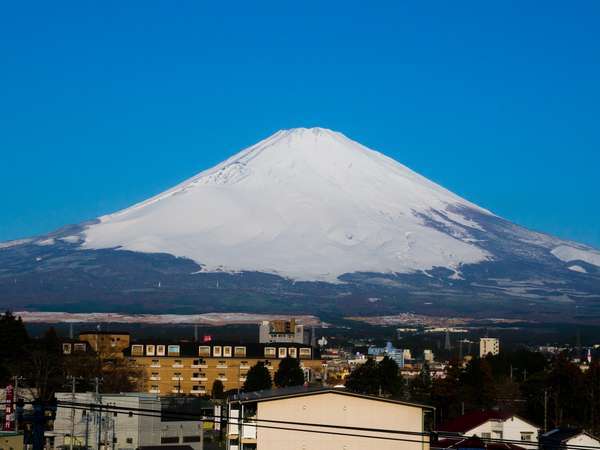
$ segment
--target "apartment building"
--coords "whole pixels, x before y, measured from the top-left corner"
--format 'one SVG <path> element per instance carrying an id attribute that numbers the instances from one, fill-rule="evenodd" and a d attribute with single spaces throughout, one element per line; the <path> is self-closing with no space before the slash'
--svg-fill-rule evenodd
<path id="1" fill-rule="evenodd" d="M 322 363 L 316 350 L 309 345 L 290 343 L 270 343 L 266 344 L 214 342 L 198 343 L 191 342 L 161 343 L 152 341 L 135 343 L 124 350 L 124 354 L 145 371 L 146 392 L 163 395 L 182 394 L 193 394 L 198 395 L 211 394 L 214 380 L 221 380 L 225 390 L 242 388 L 248 370 L 259 361 L 263 361 L 273 376 L 278 367 L 280 361 L 288 356 L 300 359 L 301 366 L 304 370 L 307 381 L 321 379 Z"/>
<path id="2" fill-rule="evenodd" d="M 259 392 L 241 393 L 228 403 L 227 450 L 271 450 L 292 449 L 315 450 L 347 449 L 374 450 L 429 450 L 429 436 L 424 433 L 425 415 L 434 413 L 432 408 L 422 405 L 353 393 L 343 389 L 293 387 Z"/>
<path id="3" fill-rule="evenodd" d="M 80 333 L 79 334 L 79 341 L 88 343 L 92 350 L 104 357 L 122 356 L 122 351 L 130 346 L 130 333 L 117 331 L 85 331 Z"/>
<path id="4" fill-rule="evenodd" d="M 500 344 L 499 339 L 495 338 L 489 338 L 480 338 L 480 357 L 483 358 L 489 354 L 498 355 L 499 353 Z"/>

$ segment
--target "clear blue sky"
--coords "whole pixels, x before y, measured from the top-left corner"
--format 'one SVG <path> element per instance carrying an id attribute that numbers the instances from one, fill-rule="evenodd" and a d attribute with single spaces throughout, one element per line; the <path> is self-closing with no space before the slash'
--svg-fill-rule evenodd
<path id="1" fill-rule="evenodd" d="M 116 1 L 4 2 L 0 17 L 0 241 L 45 232 L 122 208 L 157 193 L 284 127 L 317 126 L 332 128 L 385 153 L 470 200 L 520 224 L 538 230 L 600 246 L 600 1 L 413 2 L 317 1 L 230 2 Z"/>

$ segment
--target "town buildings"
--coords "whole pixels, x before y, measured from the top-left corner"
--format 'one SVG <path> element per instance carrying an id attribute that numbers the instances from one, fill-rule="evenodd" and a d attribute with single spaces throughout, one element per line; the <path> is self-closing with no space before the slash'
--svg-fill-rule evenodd
<path id="1" fill-rule="evenodd" d="M 379 450 L 429 450 L 429 438 L 424 429 L 425 415 L 432 413 L 431 408 L 421 405 L 352 393 L 342 389 L 293 387 L 275 390 L 239 394 L 228 403 L 227 449 L 232 450 L 276 450 L 287 449 L 320 450 L 342 449 Z"/>
<path id="2" fill-rule="evenodd" d="M 323 366 L 316 349 L 304 344 L 284 343 L 272 343 L 266 344 L 231 342 L 219 342 L 213 341 L 204 343 L 184 342 L 168 342 L 150 341 L 132 344 L 122 353 L 144 371 L 145 390 L 150 393 L 163 395 L 180 394 L 202 395 L 211 393 L 215 380 L 222 381 L 225 390 L 240 389 L 245 381 L 248 370 L 258 362 L 263 362 L 273 376 L 278 367 L 280 361 L 288 356 L 299 359 L 307 381 L 320 380 Z"/>
<path id="3" fill-rule="evenodd" d="M 304 325 L 296 322 L 294 318 L 289 320 L 282 320 L 262 321 L 259 327 L 259 343 L 285 343 L 310 344 L 311 337 L 307 330 L 304 329 Z"/>
<path id="4" fill-rule="evenodd" d="M 480 357 L 482 358 L 490 354 L 494 355 L 498 355 L 500 350 L 500 344 L 499 339 L 495 338 L 483 337 L 485 338 L 480 338 Z"/>

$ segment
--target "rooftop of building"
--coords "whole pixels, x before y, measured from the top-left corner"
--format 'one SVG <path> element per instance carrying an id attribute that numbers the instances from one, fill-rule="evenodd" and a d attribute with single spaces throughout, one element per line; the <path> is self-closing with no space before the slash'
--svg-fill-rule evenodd
<path id="1" fill-rule="evenodd" d="M 572 438 L 581 434 L 587 435 L 595 439 L 598 439 L 580 428 L 556 428 L 545 433 L 540 436 L 540 440 L 544 443 L 554 443 L 556 444 L 564 442 Z"/>
<path id="2" fill-rule="evenodd" d="M 475 411 L 465 414 L 450 421 L 443 423 L 439 426 L 439 430 L 442 431 L 457 433 L 464 433 L 490 420 L 497 421 L 505 421 L 515 416 L 515 414 L 508 412 L 493 410 L 485 410 L 483 411 Z"/>
<path id="3" fill-rule="evenodd" d="M 117 331 L 95 330 L 87 330 L 85 331 L 80 331 L 79 333 L 80 337 L 82 335 L 121 335 L 130 336 L 130 332 L 124 331 Z"/>
<path id="4" fill-rule="evenodd" d="M 322 386 L 314 387 L 298 386 L 273 389 L 251 392 L 243 392 L 235 395 L 230 399 L 234 402 L 248 403 L 270 401 L 288 398 L 300 397 L 332 393 L 341 395 L 397 404 L 427 409 L 432 409 L 434 407 L 426 405 L 387 398 L 355 393 L 342 388 L 338 388 Z"/>
<path id="5" fill-rule="evenodd" d="M 509 443 L 489 442 L 485 442 L 476 436 L 465 438 L 448 438 L 439 440 L 435 444 L 435 448 L 452 449 L 476 449 L 499 450 L 525 450 L 525 448 L 514 444 Z"/>

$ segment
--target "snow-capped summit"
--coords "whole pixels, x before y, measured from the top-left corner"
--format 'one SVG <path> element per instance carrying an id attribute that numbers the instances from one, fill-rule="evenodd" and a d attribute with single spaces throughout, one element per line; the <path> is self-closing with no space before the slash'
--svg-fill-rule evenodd
<path id="1" fill-rule="evenodd" d="M 252 271 L 275 273 L 292 279 L 334 281 L 342 274 L 354 272 L 411 272 L 444 266 L 458 273 L 461 265 L 483 261 L 493 256 L 474 243 L 470 230 L 481 230 L 481 225 L 460 212 L 465 210 L 490 213 L 463 199 L 380 153 L 369 149 L 337 132 L 321 128 L 297 128 L 280 131 L 217 165 L 152 198 L 117 213 L 105 216 L 85 230 L 84 248 L 119 248 L 143 252 L 168 253 L 189 258 L 201 264 L 205 270 Z M 430 226 L 432 221 L 445 226 L 445 230 Z"/>

